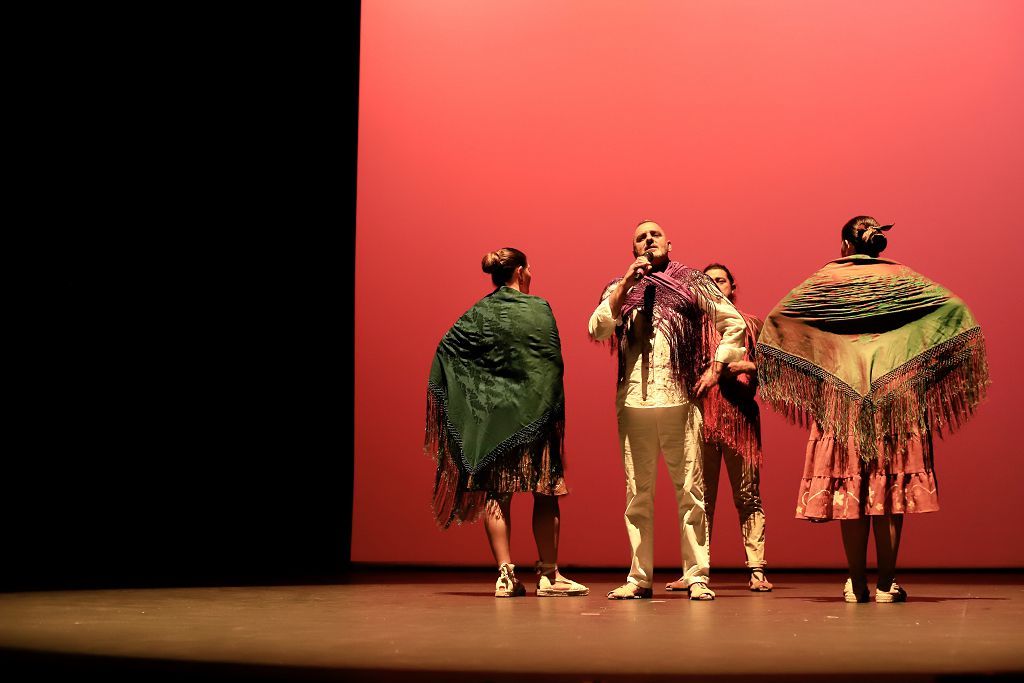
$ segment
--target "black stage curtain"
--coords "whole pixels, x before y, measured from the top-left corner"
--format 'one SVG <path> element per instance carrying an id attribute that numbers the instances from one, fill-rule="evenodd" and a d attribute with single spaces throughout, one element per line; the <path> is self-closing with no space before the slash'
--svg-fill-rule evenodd
<path id="1" fill-rule="evenodd" d="M 96 120 L 112 147 L 137 161 L 137 166 L 84 168 L 76 185 L 53 199 L 64 210 L 38 231 L 40 257 L 12 294 L 16 309 L 6 325 L 13 345 L 7 395 L 14 401 L 3 462 L 0 521 L 4 528 L 0 591 L 99 586 L 186 585 L 339 580 L 348 570 L 352 503 L 352 328 L 346 324 L 353 302 L 359 33 L 359 4 L 353 3 L 327 17 L 257 17 L 242 44 L 212 42 L 195 62 L 176 65 L 166 83 L 168 110 L 160 116 L 135 122 Z"/>

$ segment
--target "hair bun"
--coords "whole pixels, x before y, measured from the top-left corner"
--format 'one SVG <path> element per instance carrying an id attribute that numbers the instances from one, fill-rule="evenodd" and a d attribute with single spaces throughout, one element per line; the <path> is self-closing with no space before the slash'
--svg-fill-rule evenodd
<path id="1" fill-rule="evenodd" d="M 884 250 L 887 245 L 887 239 L 882 231 L 876 226 L 870 226 L 861 234 L 861 240 L 869 249 L 877 254 Z"/>
<path id="2" fill-rule="evenodd" d="M 881 225 L 871 216 L 862 215 L 850 219 L 842 228 L 842 239 L 850 244 L 858 254 L 862 254 L 872 257 L 877 257 L 886 248 L 888 240 L 884 232 L 892 228 L 894 224 Z"/>
<path id="3" fill-rule="evenodd" d="M 484 255 L 481 261 L 481 265 L 483 272 L 490 274 L 493 283 L 499 287 L 508 283 L 517 267 L 527 267 L 526 255 L 517 249 L 510 247 L 505 247 L 498 250 L 490 252 Z"/>
<path id="4" fill-rule="evenodd" d="M 858 240 L 863 246 L 863 252 L 872 257 L 876 257 L 887 247 L 887 238 L 877 225 L 868 225 L 858 236 Z"/>
<path id="5" fill-rule="evenodd" d="M 497 252 L 489 252 L 482 257 L 482 270 L 486 273 L 492 273 L 500 263 L 500 257 Z"/>

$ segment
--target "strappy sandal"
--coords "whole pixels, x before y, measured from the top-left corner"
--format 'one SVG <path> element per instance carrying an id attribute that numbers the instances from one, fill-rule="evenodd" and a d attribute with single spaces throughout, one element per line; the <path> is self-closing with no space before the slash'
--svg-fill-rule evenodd
<path id="1" fill-rule="evenodd" d="M 889 590 L 885 591 L 876 588 L 875 599 L 875 603 L 886 603 L 905 602 L 907 599 L 907 592 L 901 587 L 897 583 L 893 582 Z"/>
<path id="2" fill-rule="evenodd" d="M 514 571 L 516 565 L 509 563 L 503 563 L 499 569 L 499 576 L 495 585 L 495 597 L 500 598 L 505 598 L 525 596 L 526 592 L 525 586 L 516 578 Z"/>
<path id="3" fill-rule="evenodd" d="M 773 585 L 767 581 L 766 577 L 762 568 L 752 568 L 748 585 L 750 592 L 769 592 L 773 590 Z"/>
<path id="4" fill-rule="evenodd" d="M 844 585 L 844 600 L 848 603 L 865 603 L 869 601 L 869 594 L 866 585 L 862 592 L 855 592 L 853 586 L 851 577 L 850 579 L 849 577 Z"/>
<path id="5" fill-rule="evenodd" d="M 589 587 L 559 575 L 556 564 L 538 562 L 535 567 L 539 577 L 536 590 L 537 597 L 579 597 L 589 595 Z"/>
<path id="6" fill-rule="evenodd" d="M 608 592 L 606 597 L 610 600 L 647 599 L 652 598 L 653 592 L 651 588 L 645 588 L 633 583 L 628 582 L 613 590 Z"/>
<path id="7" fill-rule="evenodd" d="M 715 599 L 715 593 L 703 582 L 694 582 L 688 587 L 689 599 L 693 600 L 710 601 Z"/>
<path id="8" fill-rule="evenodd" d="M 674 581 L 666 584 L 665 589 L 667 591 L 687 591 L 688 587 L 687 583 L 684 577 L 683 577 Z"/>

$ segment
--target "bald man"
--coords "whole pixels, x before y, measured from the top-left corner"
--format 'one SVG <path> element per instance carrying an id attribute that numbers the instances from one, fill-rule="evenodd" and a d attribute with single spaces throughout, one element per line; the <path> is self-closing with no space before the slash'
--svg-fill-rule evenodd
<path id="1" fill-rule="evenodd" d="M 616 400 L 619 436 L 625 473 L 627 498 L 625 521 L 633 557 L 626 583 L 607 594 L 608 599 L 640 599 L 652 597 L 653 573 L 653 506 L 658 454 L 662 452 L 677 495 L 683 580 L 692 600 L 713 600 L 716 594 L 707 586 L 710 567 L 708 522 L 705 514 L 702 466 L 701 412 L 695 401 L 717 383 L 724 364 L 743 359 L 746 327 L 742 317 L 706 274 L 670 260 L 672 246 L 660 224 L 644 219 L 635 228 L 632 242 L 633 260 L 623 276 L 608 284 L 589 322 L 589 334 L 594 341 L 610 340 L 618 349 L 618 387 Z M 709 324 L 718 331 L 720 342 L 710 333 Z"/>

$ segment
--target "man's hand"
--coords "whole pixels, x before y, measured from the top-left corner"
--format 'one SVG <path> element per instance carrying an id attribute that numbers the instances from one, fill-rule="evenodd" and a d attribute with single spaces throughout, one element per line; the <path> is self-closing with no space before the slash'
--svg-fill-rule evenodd
<path id="1" fill-rule="evenodd" d="M 636 279 L 635 274 L 640 271 L 645 274 L 650 271 L 653 265 L 645 255 L 641 255 L 630 265 L 622 279 L 609 296 L 608 301 L 611 313 L 614 318 L 618 318 L 621 314 L 622 307 L 626 294 L 635 283 Z"/>
<path id="2" fill-rule="evenodd" d="M 632 285 L 636 279 L 636 274 L 638 271 L 645 275 L 653 268 L 652 262 L 648 259 L 646 255 L 642 254 L 628 268 L 623 278 L 623 282 L 627 287 Z"/>
<path id="3" fill-rule="evenodd" d="M 711 365 L 704 373 L 694 388 L 694 398 L 700 398 L 704 394 L 712 387 L 718 384 L 722 369 L 722 363 L 715 360 Z"/>

